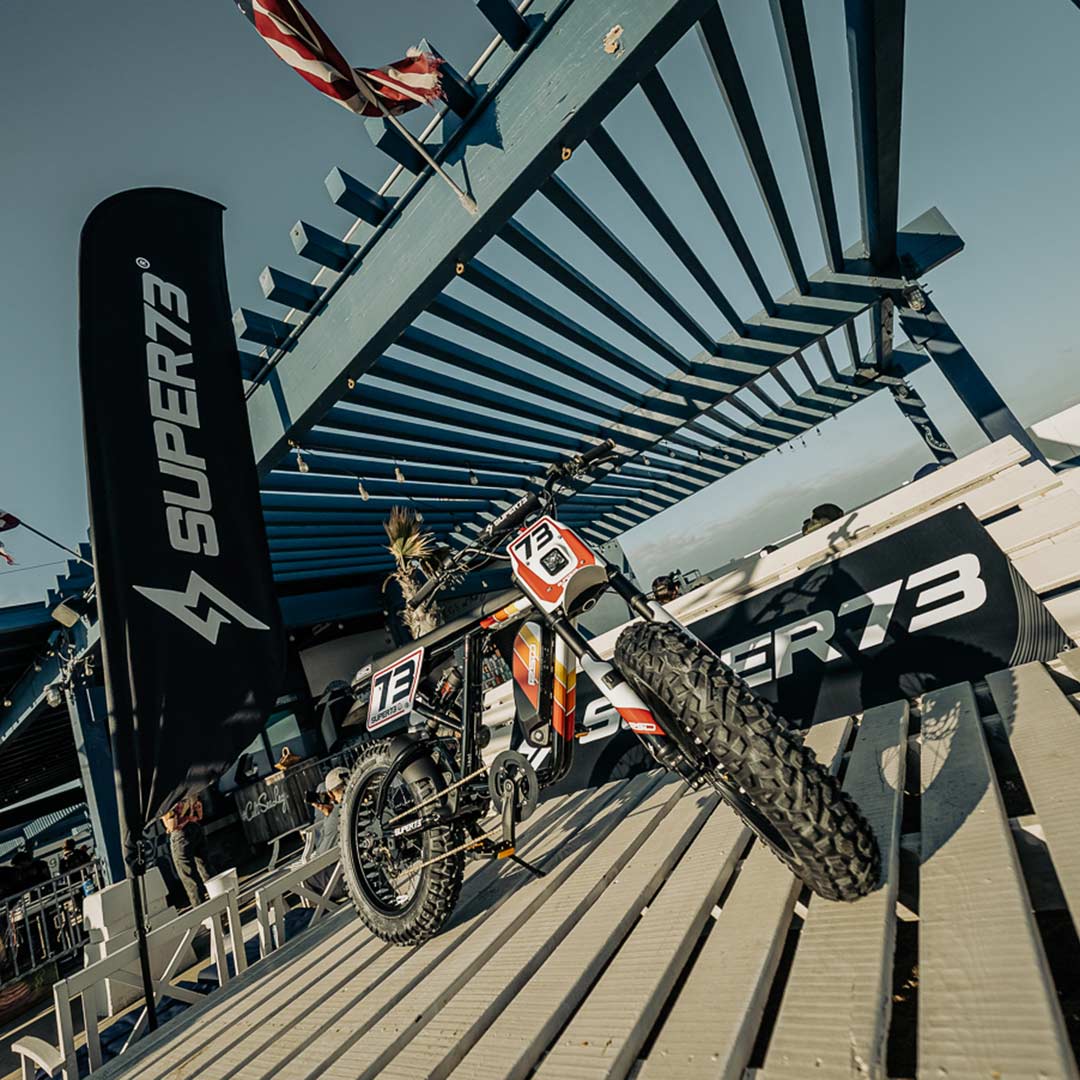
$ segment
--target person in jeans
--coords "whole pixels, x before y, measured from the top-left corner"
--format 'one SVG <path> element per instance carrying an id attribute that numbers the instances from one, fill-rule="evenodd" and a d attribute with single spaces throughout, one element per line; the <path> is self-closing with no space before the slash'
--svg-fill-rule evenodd
<path id="1" fill-rule="evenodd" d="M 174 869 L 193 908 L 205 897 L 205 883 L 212 875 L 208 867 L 205 836 L 202 826 L 203 808 L 200 800 L 196 797 L 178 803 L 163 816 L 162 821 L 169 836 L 170 854 Z"/>

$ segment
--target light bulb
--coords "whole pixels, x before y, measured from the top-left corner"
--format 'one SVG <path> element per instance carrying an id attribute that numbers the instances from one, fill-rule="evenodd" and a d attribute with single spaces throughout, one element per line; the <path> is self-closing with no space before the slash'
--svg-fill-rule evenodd
<path id="1" fill-rule="evenodd" d="M 358 492 L 361 498 L 365 502 L 369 500 L 370 496 L 369 492 L 365 488 L 361 479 L 358 478 Z"/>
<path id="2" fill-rule="evenodd" d="M 474 471 L 471 468 L 469 471 L 469 481 L 470 485 L 475 486 L 479 484 L 478 478 Z"/>
<path id="3" fill-rule="evenodd" d="M 310 471 L 310 467 L 303 457 L 300 449 L 298 446 L 296 449 L 297 467 L 300 473 L 306 474 Z"/>
<path id="4" fill-rule="evenodd" d="M 395 465 L 394 473 L 395 475 L 395 479 L 400 483 L 405 483 L 405 477 L 400 467 Z"/>

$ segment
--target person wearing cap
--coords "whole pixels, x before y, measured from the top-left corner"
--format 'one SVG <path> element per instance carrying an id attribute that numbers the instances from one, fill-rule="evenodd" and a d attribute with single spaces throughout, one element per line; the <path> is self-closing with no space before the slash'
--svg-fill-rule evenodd
<path id="1" fill-rule="evenodd" d="M 324 818 L 316 823 L 316 837 L 314 850 L 308 858 L 314 858 L 337 848 L 341 805 L 348 779 L 348 770 L 341 768 L 334 768 L 327 774 L 325 782 L 327 795 L 331 801 L 331 808 Z M 312 876 L 306 883 L 307 887 L 315 892 L 322 893 L 329 883 L 334 868 L 328 868 Z M 343 883 L 339 880 L 336 889 L 328 899 L 336 900 L 344 898 L 345 892 Z"/>
<path id="2" fill-rule="evenodd" d="M 319 830 L 314 853 L 317 856 L 337 846 L 340 815 L 340 808 L 348 778 L 348 771 L 342 768 L 334 768 L 327 774 L 325 782 L 326 790 L 332 804 L 330 811 L 318 825 Z"/>
<path id="3" fill-rule="evenodd" d="M 834 503 L 824 503 L 813 508 L 810 517 L 804 520 L 801 531 L 804 536 L 828 525 L 838 520 L 844 516 L 844 511 Z"/>
<path id="4" fill-rule="evenodd" d="M 680 592 L 677 582 L 673 573 L 656 577 L 652 583 L 652 591 L 654 599 L 661 604 L 666 604 L 677 598 Z"/>

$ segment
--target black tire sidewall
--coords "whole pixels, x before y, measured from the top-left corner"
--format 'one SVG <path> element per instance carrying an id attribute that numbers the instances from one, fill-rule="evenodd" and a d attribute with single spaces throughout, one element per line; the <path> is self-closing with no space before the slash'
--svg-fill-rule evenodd
<path id="1" fill-rule="evenodd" d="M 343 799 L 339 833 L 339 844 L 343 876 L 348 893 L 360 917 L 377 936 L 392 943 L 415 944 L 428 939 L 442 927 L 456 903 L 463 874 L 463 862 L 460 852 L 420 870 L 415 895 L 399 915 L 391 915 L 374 908 L 365 895 L 355 841 L 355 819 L 358 801 L 374 774 L 388 770 L 396 755 L 388 740 L 381 740 L 368 746 L 353 766 Z M 422 835 L 423 861 L 435 858 L 461 845 L 461 831 L 451 825 L 427 830 Z M 411 796 L 418 802 L 436 793 L 430 780 L 410 781 L 402 776 Z"/>

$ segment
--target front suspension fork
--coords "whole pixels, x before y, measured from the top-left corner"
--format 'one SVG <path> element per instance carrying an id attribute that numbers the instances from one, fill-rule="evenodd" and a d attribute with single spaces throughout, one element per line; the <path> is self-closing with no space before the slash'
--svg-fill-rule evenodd
<path id="1" fill-rule="evenodd" d="M 691 781 L 700 770 L 694 764 L 702 756 L 695 747 L 693 737 L 678 723 L 662 725 L 652 710 L 613 664 L 602 659 L 566 616 L 556 616 L 551 619 L 553 631 L 566 645 L 601 693 L 618 712 L 629 728 L 636 734 L 659 764 L 678 772 Z M 676 622 L 660 605 L 649 601 L 623 577 L 628 591 L 639 599 L 642 610 L 647 611 L 651 621 Z M 616 589 L 630 603 L 629 597 L 613 582 Z M 632 603 L 635 611 L 640 606 Z"/>

